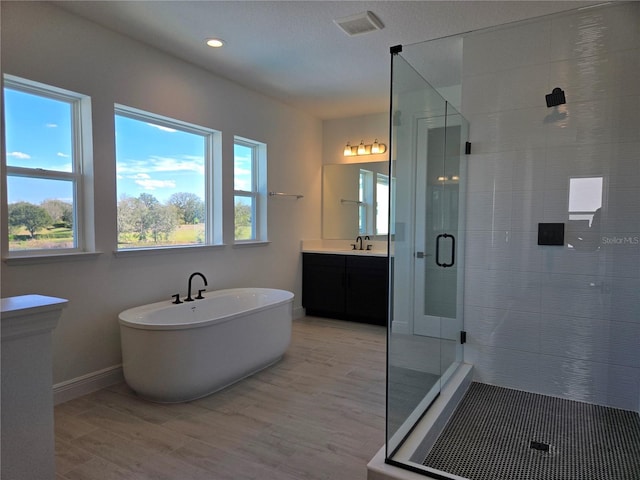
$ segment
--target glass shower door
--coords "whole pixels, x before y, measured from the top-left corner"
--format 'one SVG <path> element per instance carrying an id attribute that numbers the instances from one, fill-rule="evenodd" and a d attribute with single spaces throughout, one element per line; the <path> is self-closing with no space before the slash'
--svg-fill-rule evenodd
<path id="1" fill-rule="evenodd" d="M 392 458 L 414 426 L 438 395 L 443 384 L 463 358 L 459 339 L 462 328 L 462 268 L 459 262 L 463 242 L 458 226 L 460 221 L 461 185 L 464 173 L 461 169 L 461 150 L 467 131 L 464 119 L 399 55 L 392 55 L 391 173 L 396 185 L 391 194 L 391 216 L 394 220 L 394 234 L 391 238 L 391 305 L 389 318 L 387 376 L 387 459 Z"/>
<path id="2" fill-rule="evenodd" d="M 460 229 L 461 169 L 462 139 L 466 137 L 467 129 L 463 118 L 447 103 L 445 116 L 417 119 L 417 143 L 415 225 L 415 301 L 413 334 L 438 339 L 440 384 L 445 382 L 454 370 L 461 357 L 459 342 L 463 325 L 461 307 L 462 278 L 460 273 L 462 237 Z"/>

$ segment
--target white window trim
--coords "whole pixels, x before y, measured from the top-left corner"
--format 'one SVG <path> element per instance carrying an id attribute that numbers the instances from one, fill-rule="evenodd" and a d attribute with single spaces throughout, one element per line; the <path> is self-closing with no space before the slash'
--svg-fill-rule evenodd
<path id="1" fill-rule="evenodd" d="M 4 183 L 3 194 L 3 218 L 8 219 L 8 200 L 6 194 L 6 180 L 8 176 L 14 176 L 58 180 L 68 180 L 73 182 L 74 206 L 74 219 L 73 219 L 75 247 L 60 249 L 37 249 L 9 251 L 8 241 L 2 241 L 2 256 L 4 260 L 52 257 L 56 259 L 67 258 L 77 255 L 97 253 L 95 249 L 95 237 L 93 177 L 93 154 L 91 116 L 91 100 L 89 96 L 4 73 L 2 93 L 7 88 L 60 101 L 68 102 L 71 106 L 73 145 L 73 172 L 64 172 L 8 166 L 5 159 L 6 147 L 4 140 L 4 132 L 2 132 L 3 144 L 2 178 Z M 0 234 L 4 240 L 8 239 L 8 221 L 3 221 Z"/>
<path id="2" fill-rule="evenodd" d="M 234 190 L 234 197 L 239 196 L 247 197 L 253 199 L 254 212 L 252 210 L 252 219 L 254 220 L 252 226 L 253 234 L 252 238 L 243 240 L 235 239 L 235 232 L 234 235 L 234 242 L 236 245 L 251 244 L 261 244 L 268 243 L 267 196 L 267 145 L 257 141 L 242 137 L 234 136 L 234 148 L 236 144 L 251 148 L 252 152 L 252 191 L 238 190 Z"/>
<path id="3" fill-rule="evenodd" d="M 222 217 L 222 185 L 221 181 L 222 173 L 220 158 L 221 158 L 221 132 L 208 128 L 120 104 L 114 104 L 114 121 L 117 115 L 144 122 L 149 122 L 169 128 L 177 128 L 183 131 L 205 137 L 205 159 L 204 163 L 205 173 L 205 201 L 207 216 L 206 221 L 205 242 L 201 244 L 148 246 L 135 248 L 117 249 L 113 252 L 119 256 L 135 252 L 150 252 L 158 250 L 175 250 L 199 247 L 223 246 Z"/>

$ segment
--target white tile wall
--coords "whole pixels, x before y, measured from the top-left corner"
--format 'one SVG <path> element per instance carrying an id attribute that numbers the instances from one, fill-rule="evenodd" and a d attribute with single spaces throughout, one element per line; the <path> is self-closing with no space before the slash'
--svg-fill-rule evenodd
<path id="1" fill-rule="evenodd" d="M 465 39 L 462 96 L 462 112 L 470 122 L 473 153 L 469 160 L 464 311 L 468 342 L 465 346 L 465 361 L 474 363 L 477 379 L 494 384 L 634 410 L 640 406 L 640 80 L 640 1 L 585 10 L 470 36 Z M 577 228 L 567 220 L 570 178 L 603 176 L 603 196 L 600 229 Z M 538 222 L 562 222 L 577 248 L 537 246 Z M 544 96 L 556 86 L 565 90 L 567 105 L 548 110 Z"/>

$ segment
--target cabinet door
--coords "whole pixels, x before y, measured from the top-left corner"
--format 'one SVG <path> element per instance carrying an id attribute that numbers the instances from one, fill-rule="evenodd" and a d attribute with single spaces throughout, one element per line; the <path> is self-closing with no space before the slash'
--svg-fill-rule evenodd
<path id="1" fill-rule="evenodd" d="M 346 308 L 347 317 L 354 320 L 377 324 L 386 325 L 388 305 L 388 263 L 387 258 L 379 257 L 364 257 L 348 256 L 346 265 L 347 275 L 346 281 L 347 285 Z"/>
<path id="2" fill-rule="evenodd" d="M 302 304 L 308 315 L 327 316 L 337 318 L 343 318 L 345 310 L 345 255 L 335 255 L 303 253 L 303 287 Z"/>

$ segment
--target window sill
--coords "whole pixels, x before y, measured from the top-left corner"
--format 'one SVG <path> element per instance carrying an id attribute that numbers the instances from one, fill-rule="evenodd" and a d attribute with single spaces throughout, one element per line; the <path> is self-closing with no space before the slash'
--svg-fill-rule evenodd
<path id="1" fill-rule="evenodd" d="M 137 248 L 118 250 L 113 252 L 114 257 L 150 256 L 155 255 L 166 254 L 183 253 L 191 251 L 216 250 L 226 247 L 224 244 L 217 244 L 215 245 L 188 245 L 150 248 Z"/>
<path id="2" fill-rule="evenodd" d="M 60 262 L 82 260 L 90 260 L 96 258 L 104 252 L 71 252 L 67 253 L 23 256 L 13 256 L 4 258 L 3 261 L 8 265 L 28 265 Z"/>
<path id="3" fill-rule="evenodd" d="M 266 246 L 270 244 L 272 242 L 268 241 L 247 241 L 245 242 L 241 242 L 235 243 L 233 244 L 233 248 L 240 248 L 255 247 Z"/>

